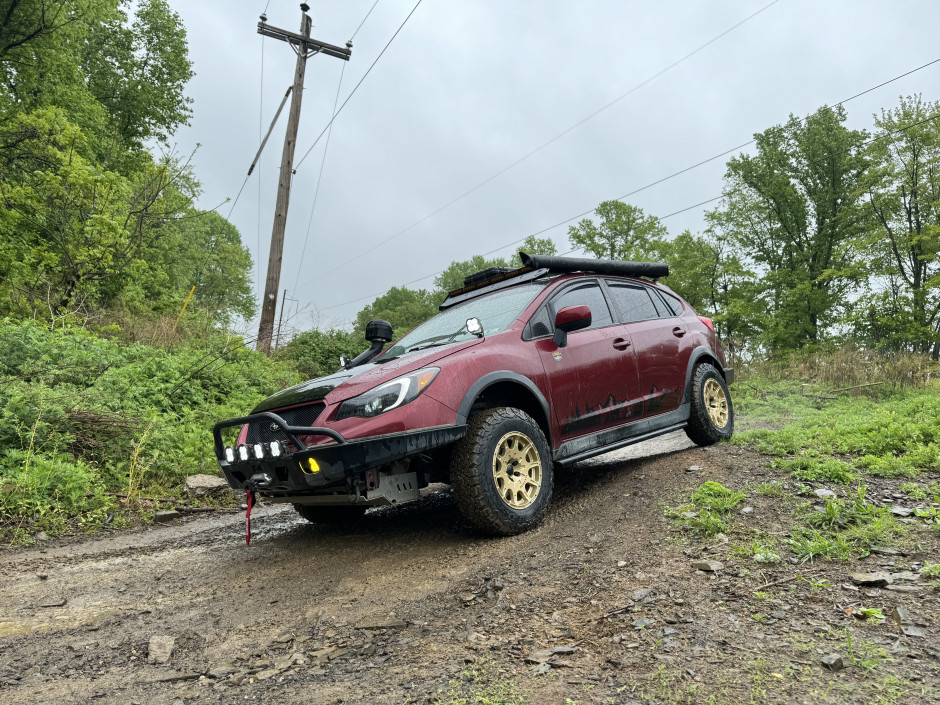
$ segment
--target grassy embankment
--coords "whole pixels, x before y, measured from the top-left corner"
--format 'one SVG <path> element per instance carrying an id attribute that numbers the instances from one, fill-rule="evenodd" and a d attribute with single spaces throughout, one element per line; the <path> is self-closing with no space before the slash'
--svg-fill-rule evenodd
<path id="1" fill-rule="evenodd" d="M 113 325 L 96 333 L 74 325 L 52 330 L 32 322 L 0 320 L 0 540 L 26 543 L 38 536 L 80 531 L 89 532 L 148 519 L 156 509 L 173 506 L 158 499 L 180 497 L 186 475 L 219 472 L 212 448 L 211 427 L 219 419 L 243 414 L 267 395 L 299 379 L 288 365 L 275 363 L 247 348 L 240 338 L 229 338 L 217 333 L 184 336 L 168 343 L 173 336 L 161 335 L 163 345 L 147 345 L 127 339 L 132 336 Z"/>

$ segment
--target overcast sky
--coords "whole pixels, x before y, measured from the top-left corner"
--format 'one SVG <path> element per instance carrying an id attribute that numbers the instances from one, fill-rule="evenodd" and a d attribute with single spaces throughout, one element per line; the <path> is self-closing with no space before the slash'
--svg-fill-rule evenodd
<path id="1" fill-rule="evenodd" d="M 291 193 L 281 283 L 298 302 L 287 307 L 292 329 L 347 326 L 363 306 L 394 285 L 431 288 L 434 275 L 452 262 L 500 248 L 496 255 L 511 256 L 515 241 L 749 140 L 755 132 L 843 99 L 940 57 L 936 36 L 940 21 L 940 3 L 933 0 L 780 0 L 459 201 L 415 226 L 418 222 L 769 4 L 771 0 L 568 0 L 423 0 L 334 123 L 316 206 L 311 210 L 327 139 L 323 138 L 297 169 Z M 174 136 L 180 152 L 200 145 L 193 163 L 204 190 L 199 206 L 210 209 L 237 194 L 262 136 L 294 74 L 295 55 L 286 43 L 257 35 L 258 16 L 267 4 L 268 24 L 297 32 L 300 25 L 299 3 L 285 0 L 169 0 L 186 25 L 196 75 L 187 89 L 194 102 L 192 123 Z M 338 87 L 342 104 L 418 0 L 380 0 L 356 36 L 350 62 L 338 59 L 319 55 L 308 60 L 295 166 L 329 121 Z M 253 256 L 260 295 L 265 277 L 287 108 L 230 217 Z M 651 214 L 663 216 L 719 195 L 727 156 L 626 199 Z M 940 63 L 846 104 L 851 128 L 871 128 L 873 113 L 897 105 L 899 95 L 921 93 L 926 101 L 940 99 Z M 314 39 L 343 46 L 375 0 L 310 0 Z M 671 234 L 704 229 L 704 212 L 711 204 L 665 219 Z M 562 253 L 570 249 L 565 224 L 548 231 Z M 228 215 L 231 201 L 218 210 Z"/>

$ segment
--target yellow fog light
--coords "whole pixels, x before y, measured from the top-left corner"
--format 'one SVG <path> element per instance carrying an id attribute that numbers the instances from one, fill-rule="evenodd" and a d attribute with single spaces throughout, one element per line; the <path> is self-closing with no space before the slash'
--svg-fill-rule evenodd
<path id="1" fill-rule="evenodd" d="M 311 474 L 315 474 L 320 472 L 320 468 L 317 462 L 312 458 L 305 459 L 300 459 L 300 466 L 304 473 Z"/>

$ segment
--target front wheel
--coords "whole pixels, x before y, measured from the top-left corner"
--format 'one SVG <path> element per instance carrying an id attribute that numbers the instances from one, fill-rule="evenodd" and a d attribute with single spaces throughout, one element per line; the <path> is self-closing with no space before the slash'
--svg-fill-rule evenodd
<path id="1" fill-rule="evenodd" d="M 733 432 L 734 418 L 733 408 L 725 379 L 714 366 L 708 363 L 702 363 L 695 368 L 692 378 L 690 418 L 684 432 L 695 444 L 702 446 L 708 446 L 731 438 Z"/>
<path id="2" fill-rule="evenodd" d="M 467 521 L 484 532 L 497 535 L 512 535 L 531 529 L 539 523 L 547 510 L 553 487 L 551 451 L 539 426 L 531 417 L 519 409 L 501 407 L 483 411 L 471 418 L 467 434 L 454 449 L 451 471 L 451 481 L 458 509 Z"/>

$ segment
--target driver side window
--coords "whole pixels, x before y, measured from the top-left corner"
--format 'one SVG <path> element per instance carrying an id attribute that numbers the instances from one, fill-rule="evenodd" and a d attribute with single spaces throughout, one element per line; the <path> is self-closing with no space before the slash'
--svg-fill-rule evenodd
<path id="1" fill-rule="evenodd" d="M 569 287 L 549 303 L 553 320 L 558 311 L 565 307 L 585 305 L 589 306 L 592 314 L 592 322 L 590 328 L 599 328 L 607 326 L 613 323 L 609 308 L 604 295 L 599 285 L 594 281 L 577 284 Z"/>

